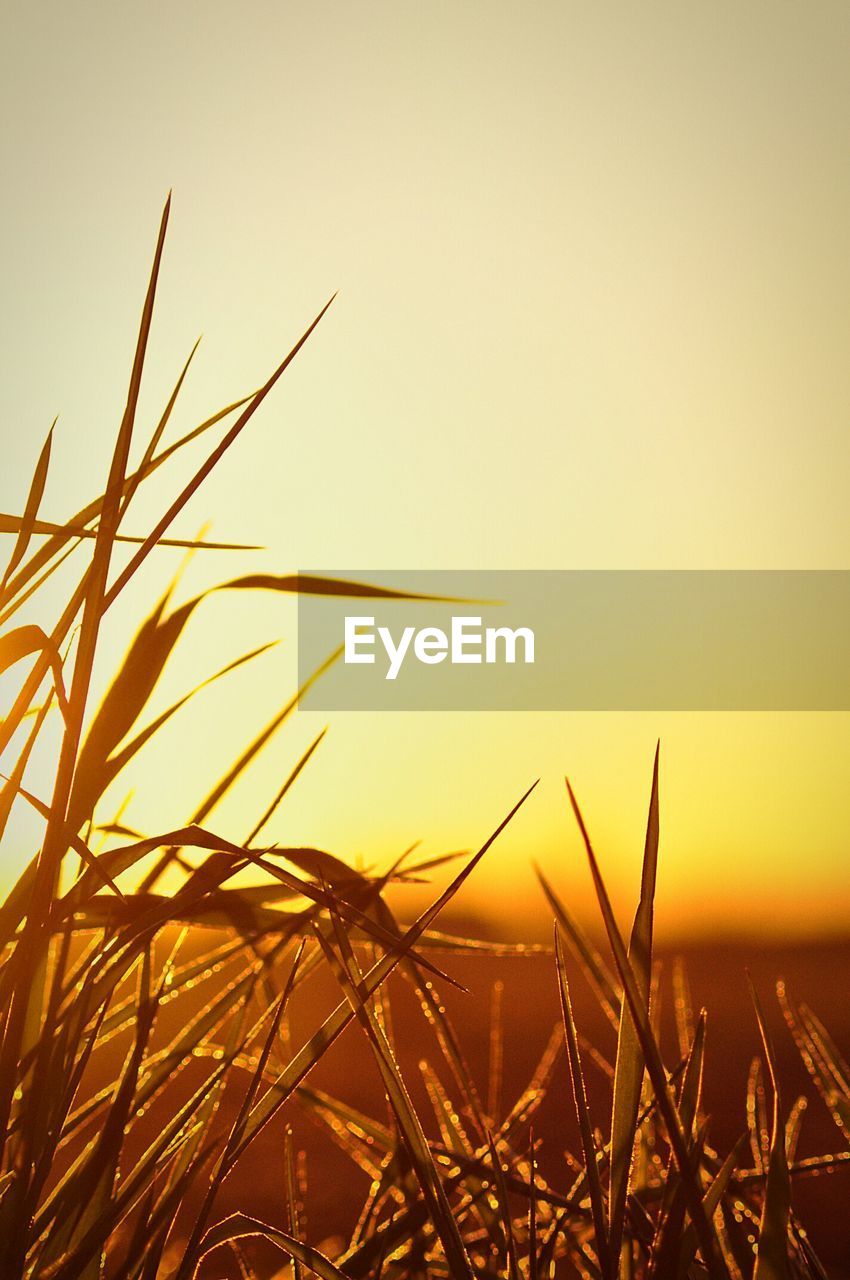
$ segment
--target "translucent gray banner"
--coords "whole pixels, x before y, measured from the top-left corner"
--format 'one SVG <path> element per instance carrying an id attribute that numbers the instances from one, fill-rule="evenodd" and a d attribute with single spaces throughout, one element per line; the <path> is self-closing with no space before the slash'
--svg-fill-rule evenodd
<path id="1" fill-rule="evenodd" d="M 337 649 L 342 653 L 307 693 L 304 705 L 315 710 L 745 710 L 850 711 L 850 571 L 366 571 L 304 572 L 298 608 L 298 659 L 301 684 Z M 318 578 L 342 580 L 327 596 Z M 384 594 L 370 595 L 360 584 L 368 584 Z M 410 593 L 419 599 L 392 598 L 392 593 Z"/>

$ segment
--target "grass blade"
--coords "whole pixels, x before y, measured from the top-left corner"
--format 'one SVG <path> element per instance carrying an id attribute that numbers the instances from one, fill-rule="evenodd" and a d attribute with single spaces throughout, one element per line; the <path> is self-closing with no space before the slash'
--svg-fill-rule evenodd
<path id="1" fill-rule="evenodd" d="M 773 1114 L 770 1147 L 753 1280 L 789 1280 L 791 1274 L 788 1256 L 788 1237 L 791 1208 L 791 1185 L 785 1146 L 785 1132 L 781 1114 L 781 1101 L 775 1055 L 771 1039 L 768 1034 L 757 992 L 750 980 L 750 989 L 773 1091 Z"/>
<path id="2" fill-rule="evenodd" d="M 123 571 L 117 577 L 105 599 L 105 607 L 109 606 L 132 577 L 153 547 L 233 443 L 295 357 L 321 320 L 334 300 L 332 296 L 266 382 L 255 394 L 229 430 L 157 523 Z"/>
<path id="3" fill-rule="evenodd" d="M 609 1203 L 611 1262 L 612 1268 L 618 1267 L 644 1071 L 644 1059 L 639 1037 L 626 1000 L 622 1002 L 616 1058 L 610 1146 L 610 1198 Z M 652 783 L 643 862 L 640 898 L 631 933 L 628 954 L 638 993 L 648 1012 L 652 959 L 653 918 L 659 839 L 659 813 L 658 788 L 659 750 L 657 746 L 653 766 Z"/>
<path id="4" fill-rule="evenodd" d="M 355 1016 L 345 999 L 324 1021 L 322 1025 L 299 1051 L 274 1083 L 274 1096 L 271 1091 L 257 1103 L 249 1118 L 239 1150 L 239 1155 L 267 1124 L 283 1103 L 304 1080 L 315 1065 Z M 360 990 L 361 998 L 365 999 L 376 990 L 416 944 L 418 940 L 457 892 L 536 787 L 536 782 L 515 805 L 477 852 L 439 896 L 402 935 L 396 949 L 384 955 L 364 976 Z"/>
<path id="5" fill-rule="evenodd" d="M 45 487 L 50 460 L 53 434 L 56 423 L 54 419 L 37 462 L 16 541 L 7 567 L 0 582 L 0 601 L 4 600 L 8 580 L 24 556 L 35 528 L 36 519 Z"/>
<path id="6" fill-rule="evenodd" d="M 561 1005 L 574 1100 L 585 1164 L 585 1173 L 589 1194 L 594 1227 L 595 1244 L 602 1276 L 610 1276 L 613 1263 L 606 1221 L 604 1198 L 600 1179 L 596 1145 L 588 1105 L 580 1053 L 570 998 L 559 928 L 556 923 L 555 935 L 556 962 Z"/>
<path id="7" fill-rule="evenodd" d="M 429 1208 L 433 1224 L 440 1238 L 452 1276 L 460 1280 L 473 1280 L 472 1268 L 421 1125 L 385 1036 L 363 991 L 361 975 L 351 952 L 346 955 L 347 941 L 338 918 L 332 914 L 338 945 L 343 954 L 335 953 L 321 931 L 317 928 L 316 935 L 342 987 L 354 1015 L 360 1022 L 371 1044 L 382 1080 L 410 1160 Z"/>
<path id="8" fill-rule="evenodd" d="M 535 867 L 537 878 L 560 926 L 562 937 L 566 940 L 606 1015 L 615 1028 L 619 1027 L 621 1001 L 615 980 L 604 960 L 567 909 L 539 868 Z"/>
<path id="9" fill-rule="evenodd" d="M 243 1213 L 235 1213 L 211 1228 L 201 1242 L 199 1254 L 199 1265 L 215 1249 L 231 1241 L 252 1237 L 263 1238 L 280 1247 L 284 1253 L 296 1260 L 322 1280 L 347 1280 L 346 1276 L 333 1265 L 327 1257 L 314 1248 L 300 1242 L 282 1230 Z"/>
<path id="10" fill-rule="evenodd" d="M 659 1109 L 674 1153 L 687 1198 L 688 1208 L 697 1233 L 701 1255 L 712 1280 L 727 1280 L 726 1269 L 719 1252 L 714 1231 L 705 1214 L 700 1183 L 691 1162 L 686 1138 L 658 1048 L 652 1034 L 646 1009 L 617 926 L 611 905 L 577 801 L 567 780 L 568 794 L 584 843 L 603 919 L 641 1045 Z"/>

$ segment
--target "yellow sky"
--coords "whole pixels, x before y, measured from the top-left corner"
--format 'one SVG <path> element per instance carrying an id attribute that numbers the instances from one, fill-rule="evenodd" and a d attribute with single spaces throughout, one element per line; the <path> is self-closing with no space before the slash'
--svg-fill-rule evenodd
<path id="1" fill-rule="evenodd" d="M 46 514 L 64 518 L 102 487 L 126 385 L 133 338 L 162 199 L 172 186 L 175 200 L 140 426 L 148 431 L 195 336 L 205 334 L 175 431 L 259 383 L 335 288 L 340 296 L 296 364 L 179 526 L 188 535 L 211 515 L 216 536 L 266 544 L 260 557 L 195 560 L 191 589 L 250 568 L 848 567 L 849 224 L 850 12 L 844 3 L 723 5 L 245 4 L 14 6 L 0 47 L 2 330 L 0 509 L 18 509 L 40 441 L 55 412 L 61 415 Z M 559 783 L 570 772 L 615 882 L 635 881 L 654 740 L 664 738 L 662 927 L 819 929 L 839 927 L 848 914 L 847 715 L 526 715 L 341 716 L 270 834 L 372 860 L 422 837 L 428 852 L 476 844 L 535 776 L 544 784 L 468 900 L 502 914 L 532 900 L 529 857 L 537 857 L 585 905 L 588 883 Z M 201 700 L 136 773 L 130 817 L 147 830 L 177 822 L 291 688 L 293 617 L 278 600 L 218 600 L 194 620 L 156 705 L 239 652 L 278 635 L 285 645 Z M 243 830 L 322 721 L 303 714 L 272 747 L 219 818 L 230 834 Z M 101 678 L 176 562 L 160 552 L 109 619 Z M 139 503 L 136 528 L 176 492 L 189 458 Z M 20 818 L 21 859 L 30 834 Z"/>

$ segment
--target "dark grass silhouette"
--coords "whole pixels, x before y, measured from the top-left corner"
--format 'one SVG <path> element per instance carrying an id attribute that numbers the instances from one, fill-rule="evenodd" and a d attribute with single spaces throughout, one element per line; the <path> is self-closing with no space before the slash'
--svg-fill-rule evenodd
<path id="1" fill-rule="evenodd" d="M 39 512 L 50 464 L 51 428 L 20 516 L 0 515 L 0 530 L 15 537 L 0 589 L 0 669 L 18 684 L 0 735 L 6 770 L 0 790 L 0 835 L 15 803 L 31 806 L 43 822 L 42 846 L 0 908 L 0 1136 L 0 1276 L 61 1280 L 213 1276 L 420 1277 L 754 1277 L 758 1280 L 825 1275 L 797 1204 L 818 1218 L 818 1186 L 826 1204 L 848 1161 L 850 1070 L 816 1012 L 780 988 L 780 1006 L 813 1095 L 823 1101 L 817 1149 L 800 1146 L 804 1115 L 756 992 L 737 992 L 735 1017 L 760 1043 L 737 1103 L 740 1132 L 728 1124 L 736 1109 L 723 1096 L 721 1124 L 710 1124 L 711 1040 L 704 1011 L 694 1014 L 684 967 L 672 967 L 673 1019 L 665 1028 L 652 934 L 660 822 L 657 757 L 652 781 L 639 903 L 629 939 L 620 935 L 578 802 L 566 787 L 597 891 L 606 944 L 591 941 L 546 881 L 540 903 L 557 921 L 552 946 L 534 949 L 444 933 L 439 918 L 531 791 L 494 817 L 494 829 L 417 920 L 402 925 L 391 907 L 401 886 L 453 861 L 454 854 L 418 864 L 412 851 L 384 873 L 359 873 L 322 849 L 264 846 L 261 833 L 319 744 L 313 743 L 241 842 L 216 833 L 215 809 L 297 706 L 297 694 L 275 714 L 178 830 L 140 834 L 101 814 L 104 791 L 193 695 L 261 652 L 258 648 L 198 684 L 157 718 L 144 720 L 150 695 L 201 596 L 175 608 L 169 589 L 144 621 L 97 712 L 89 710 L 91 676 L 104 615 L 150 554 L 166 544 L 175 518 L 241 433 L 325 313 L 327 304 L 260 389 L 224 408 L 171 445 L 163 444 L 188 361 L 134 471 L 129 458 L 171 202 L 164 211 L 122 418 L 103 493 L 64 524 Z M 214 436 L 223 433 L 196 472 L 147 533 L 126 533 L 125 520 L 138 490 L 190 441 Z M 26 619 L 25 605 L 71 556 L 82 562 L 79 580 L 49 633 Z M 52 793 L 38 796 L 27 787 L 27 766 L 48 720 L 60 718 L 62 728 Z M 228 581 L 218 589 L 380 593 L 367 585 L 257 575 Z M 524 1068 L 505 1029 L 501 993 L 519 982 L 535 1057 Z M 307 1184 L 300 1154 L 305 1116 L 319 1133 L 319 1154 Z M 486 1011 L 457 985 L 483 965 L 494 966 L 486 982 Z M 371 1066 L 382 1103 L 356 1096 L 366 1063 Z M 310 1229 L 310 1199 L 319 1205 L 321 1252 Z M 231 882 L 247 867 L 263 882 L 245 890 Z M 487 1040 L 487 1083 L 471 1065 Z M 112 554 L 122 541 L 134 548 L 121 569 Z"/>

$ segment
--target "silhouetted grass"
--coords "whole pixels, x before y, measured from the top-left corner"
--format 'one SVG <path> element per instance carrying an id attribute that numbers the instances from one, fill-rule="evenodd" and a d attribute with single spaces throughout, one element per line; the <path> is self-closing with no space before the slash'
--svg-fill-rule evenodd
<path id="1" fill-rule="evenodd" d="M 409 927 L 398 924 L 384 891 L 449 862 L 449 857 L 414 864 L 411 851 L 385 874 L 357 872 L 323 850 L 262 845 L 261 833 L 322 738 L 306 751 L 241 844 L 216 834 L 213 812 L 297 705 L 297 694 L 278 710 L 179 829 L 149 835 L 98 820 L 103 793 L 192 696 L 264 651 L 255 647 L 144 724 L 147 703 L 189 619 L 205 595 L 174 608 L 169 588 L 142 624 L 96 713 L 89 714 L 89 686 L 104 615 L 152 551 L 162 545 L 226 546 L 167 538 L 171 523 L 238 437 L 328 309 L 323 309 L 259 391 L 228 406 L 167 447 L 162 443 L 192 352 L 135 471 L 128 466 L 169 211 L 165 205 L 126 401 L 104 492 L 63 525 L 41 518 L 53 428 L 40 455 L 22 516 L 0 515 L 0 531 L 16 536 L 0 589 L 0 671 L 28 664 L 0 733 L 7 769 L 0 792 L 0 835 L 15 803 L 30 805 L 44 824 L 41 846 L 0 909 L 0 1134 L 0 1276 L 50 1280 L 192 1278 L 209 1258 L 214 1274 L 254 1275 L 244 1241 L 258 1236 L 275 1246 L 294 1277 L 525 1277 L 781 1279 L 825 1275 L 792 1206 L 793 1177 L 846 1166 L 850 1136 L 850 1069 L 815 1014 L 779 990 L 788 1027 L 842 1137 L 836 1152 L 798 1162 L 795 1152 L 804 1108 L 786 1102 L 756 992 L 751 1012 L 763 1043 L 746 1098 L 749 1128 L 728 1153 L 713 1149 L 701 1096 L 707 1041 L 705 1012 L 692 1021 L 684 994 L 676 1001 L 680 1061 L 662 1055 L 653 990 L 653 910 L 659 839 L 658 758 L 653 773 L 639 902 L 628 944 L 619 931 L 581 811 L 568 783 L 568 797 L 583 838 L 610 950 L 603 958 L 547 881 L 540 880 L 556 925 L 552 980 L 560 993 L 563 1022 L 523 1093 L 503 1112 L 501 1021 L 494 1005 L 493 1069 L 485 1105 L 438 993 L 452 978 L 435 959 L 474 947 L 507 958 L 513 949 L 437 933 L 436 920 L 530 793 L 526 792 L 428 909 Z M 352 1237 L 330 1259 L 302 1238 L 302 1194 L 286 1123 L 293 1103 L 310 1111 L 371 1181 Z M 374 1057 L 389 1109 L 380 1122 L 307 1082 L 348 1026 L 358 1026 Z M 248 1165 L 267 1126 L 277 1126 L 286 1162 L 283 1227 L 260 1221 L 251 1203 L 222 1218 L 220 1191 L 238 1164 Z M 410 984 L 442 1058 L 420 1067 L 432 1115 L 419 1114 L 397 1060 L 387 979 L 394 972 Z M 551 1186 L 540 1173 L 540 1151 L 566 1142 L 558 1133 L 531 1130 L 565 1047 L 582 1149 L 565 1184 Z M 174 453 L 230 421 L 202 464 L 146 534 L 127 534 L 123 524 L 136 494 Z M 340 1000 L 295 1050 L 287 1020 L 292 997 L 319 968 L 333 976 Z M 17 617 L 27 602 L 74 553 L 86 563 L 50 633 Z M 617 1033 L 616 1061 L 609 1065 L 576 1024 L 569 985 L 585 980 Z M 36 743 L 50 717 L 62 719 L 52 794 L 32 794 L 25 775 Z M 383 594 L 366 585 L 256 575 L 225 582 L 220 589 Z M 610 1108 L 593 1115 L 584 1067 L 589 1056 L 611 1079 Z M 177 1080 L 187 1086 L 154 1133 L 144 1119 Z M 235 889 L 233 877 L 250 866 L 263 873 L 262 885 Z M 116 571 L 112 551 L 122 541 L 135 546 L 126 567 Z M 167 893 L 162 880 L 177 871 L 180 887 Z"/>

